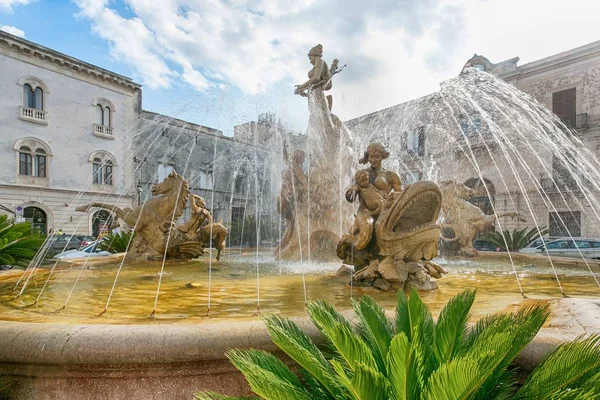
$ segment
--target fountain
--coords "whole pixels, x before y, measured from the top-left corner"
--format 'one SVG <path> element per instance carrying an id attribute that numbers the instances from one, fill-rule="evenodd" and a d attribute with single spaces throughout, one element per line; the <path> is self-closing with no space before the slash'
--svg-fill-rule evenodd
<path id="1" fill-rule="evenodd" d="M 532 301 L 552 301 L 559 305 L 555 329 L 535 343 L 526 361 L 533 362 L 556 341 L 569 338 L 555 332 L 574 321 L 563 318 L 575 316 L 582 329 L 595 329 L 580 311 L 590 303 L 556 297 L 597 297 L 600 289 L 596 276 L 600 263 L 592 260 L 558 260 L 551 257 L 525 257 L 511 252 L 477 256 L 470 246 L 474 232 L 494 221 L 500 230 L 508 219 L 526 219 L 538 227 L 537 217 L 531 207 L 532 201 L 544 201 L 550 209 L 564 208 L 569 200 L 585 204 L 589 220 L 598 223 L 600 162 L 542 105 L 489 74 L 472 70 L 443 85 L 441 93 L 351 122 L 349 130 L 331 112 L 333 101 L 324 94 L 337 67 L 328 68 L 322 59 L 322 46 L 315 46 L 308 55 L 314 65 L 309 81 L 297 87 L 297 93 L 307 95 L 310 114 L 307 143 L 303 151 L 296 147 L 290 158 L 287 137 L 275 136 L 268 161 L 260 164 L 256 142 L 238 154 L 226 153 L 214 143 L 214 157 L 207 162 L 216 170 L 225 170 L 231 204 L 235 187 L 243 171 L 257 198 L 264 192 L 280 194 L 270 218 L 288 222 L 277 248 L 262 247 L 260 238 L 262 211 L 255 206 L 252 247 L 232 246 L 225 227 L 231 228 L 231 215 L 222 222 L 212 222 L 213 200 L 186 192 L 186 184 L 201 173 L 188 170 L 198 138 L 167 138 L 186 150 L 184 169 L 166 175 L 154 188 L 155 197 L 128 211 L 99 200 L 79 207 L 79 213 L 102 207 L 112 211 L 137 233 L 132 249 L 123 257 L 43 264 L 45 246 L 25 271 L 4 271 L 0 277 L 0 374 L 15 378 L 13 398 L 94 398 L 100 392 L 105 399 L 136 398 L 187 398 L 200 389 L 236 394 L 246 393 L 243 379 L 223 357 L 229 347 L 250 347 L 275 350 L 259 317 L 262 313 L 279 313 L 297 318 L 313 337 L 316 332 L 302 316 L 307 300 L 324 299 L 341 309 L 350 309 L 352 300 L 367 292 L 385 307 L 394 307 L 396 290 L 411 286 L 434 290 L 436 277 L 447 271 L 437 290 L 421 293 L 435 315 L 446 300 L 468 286 L 479 290 L 472 317 L 520 306 Z M 453 179 L 463 181 L 474 172 L 483 184 L 487 196 L 492 192 L 484 179 L 491 174 L 501 182 L 516 181 L 521 188 L 533 187 L 541 200 L 529 198 L 525 190 L 489 215 L 468 205 L 464 199 L 473 193 Z M 574 177 L 580 192 L 546 193 L 532 171 L 548 171 L 539 154 L 564 149 L 556 153 Z M 409 152 L 399 134 L 415 126 L 429 127 L 433 162 Z M 451 226 L 470 257 L 436 258 L 441 227 Z M 459 117 L 477 109 L 487 127 L 465 130 Z M 159 127 L 140 145 L 149 156 L 163 128 Z M 356 170 L 354 151 L 365 151 L 365 169 Z M 408 183 L 408 171 L 419 172 L 428 179 Z M 336 277 L 341 261 L 357 270 Z M 283 169 L 282 185 L 275 179 L 267 190 L 264 176 L 279 176 Z M 352 219 L 353 204 L 358 198 L 358 210 Z M 241 236 L 250 229 L 242 221 Z M 282 163 L 269 162 L 283 156 Z M 212 253 L 196 259 L 203 251 Z M 470 224 L 464 224 L 468 212 Z"/>

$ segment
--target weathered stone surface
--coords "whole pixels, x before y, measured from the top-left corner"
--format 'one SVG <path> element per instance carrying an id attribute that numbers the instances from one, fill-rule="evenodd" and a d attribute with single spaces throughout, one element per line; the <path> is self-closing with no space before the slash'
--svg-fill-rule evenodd
<path id="1" fill-rule="evenodd" d="M 379 260 L 373 260 L 368 266 L 361 270 L 357 273 L 356 274 L 354 278 L 356 280 L 373 280 L 378 278 L 379 274 L 377 273 L 377 269 L 379 265 Z"/>
<path id="2" fill-rule="evenodd" d="M 391 283 L 385 279 L 379 278 L 373 282 L 373 286 L 381 290 L 386 291 L 390 289 L 391 285 Z"/>
<path id="3" fill-rule="evenodd" d="M 411 262 L 407 263 L 407 269 L 408 273 L 415 273 L 422 270 L 423 267 L 417 262 Z"/>
<path id="4" fill-rule="evenodd" d="M 377 268 L 377 272 L 380 274 L 381 278 L 386 280 L 390 282 L 402 282 L 407 278 L 402 278 L 396 265 L 394 261 L 390 256 L 380 262 Z"/>
<path id="5" fill-rule="evenodd" d="M 344 264 L 337 270 L 335 275 L 339 277 L 344 277 L 352 275 L 354 273 L 354 269 L 351 267 L 347 265 Z"/>

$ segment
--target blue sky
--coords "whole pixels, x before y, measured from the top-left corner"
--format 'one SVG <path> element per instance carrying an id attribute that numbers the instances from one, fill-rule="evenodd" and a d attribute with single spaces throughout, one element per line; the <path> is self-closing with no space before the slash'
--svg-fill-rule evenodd
<path id="1" fill-rule="evenodd" d="M 273 111 L 289 126 L 297 130 L 305 130 L 307 118 L 306 100 L 293 95 L 293 85 L 304 81 L 310 66 L 305 53 L 317 42 L 324 44 L 326 62 L 336 58 L 349 66 L 334 84 L 334 112 L 345 120 L 436 91 L 441 81 L 456 76 L 466 60 L 476 53 L 486 55 L 493 63 L 520 55 L 522 64 L 600 39 L 597 27 L 598 2 L 594 0 L 570 0 L 568 9 L 562 2 L 501 0 L 373 0 L 367 3 L 357 0 L 246 0 L 0 0 L 0 27 L 22 34 L 29 40 L 132 78 L 143 85 L 143 108 L 216 128 L 230 135 L 233 125 L 255 119 L 260 112 Z"/>

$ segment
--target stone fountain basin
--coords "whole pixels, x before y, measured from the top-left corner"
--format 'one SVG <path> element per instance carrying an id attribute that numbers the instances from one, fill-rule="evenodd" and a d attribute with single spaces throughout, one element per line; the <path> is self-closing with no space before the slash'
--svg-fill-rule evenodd
<path id="1" fill-rule="evenodd" d="M 106 325 L 87 325 L 48 323 L 3 322 L 0 326 L 0 375 L 10 375 L 17 381 L 12 394 L 14 399 L 94 399 L 100 395 L 104 399 L 188 399 L 198 390 L 213 390 L 232 395 L 248 394 L 248 388 L 243 378 L 223 356 L 230 347 L 263 349 L 276 352 L 262 320 L 231 322 L 207 322 L 200 325 L 186 324 Z M 550 321 L 518 357 L 517 363 L 526 370 L 533 368 L 547 352 L 562 341 L 571 340 L 584 333 L 600 333 L 600 300 L 566 298 L 552 301 L 553 314 Z M 323 340 L 307 317 L 293 318 L 316 342 Z"/>

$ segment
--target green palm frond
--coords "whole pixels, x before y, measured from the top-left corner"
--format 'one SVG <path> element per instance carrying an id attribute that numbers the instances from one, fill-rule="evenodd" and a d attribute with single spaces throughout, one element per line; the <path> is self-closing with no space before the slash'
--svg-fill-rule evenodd
<path id="1" fill-rule="evenodd" d="M 226 353 L 235 366 L 244 374 L 254 393 L 267 400 L 384 400 L 462 400 L 553 399 L 600 399 L 600 334 L 561 346 L 549 354 L 528 379 L 515 397 L 518 387 L 511 364 L 515 357 L 537 333 L 549 315 L 549 306 L 539 304 L 521 308 L 518 312 L 497 314 L 483 318 L 470 328 L 466 327 L 475 292 L 467 290 L 453 298 L 446 306 L 435 325 L 428 309 L 413 289 L 408 298 L 403 292 L 398 293 L 395 323 L 389 323 L 383 310 L 369 295 L 353 303 L 358 319 L 356 328 L 330 305 L 321 301 L 311 303 L 306 307 L 311 319 L 329 343 L 331 354 L 328 359 L 296 324 L 279 316 L 267 316 L 265 321 L 273 342 L 296 362 L 301 378 L 271 354 L 255 350 L 232 350 Z M 206 392 L 195 395 L 201 400 L 232 400 L 237 398 Z"/>
<path id="2" fill-rule="evenodd" d="M 600 335 L 593 335 L 585 339 L 579 339 L 558 347 L 548 354 L 528 378 L 516 397 L 518 399 L 540 398 L 541 394 L 554 394 L 567 389 L 573 389 L 582 384 L 581 380 L 587 376 L 587 380 L 597 377 L 600 372 Z"/>
<path id="3" fill-rule="evenodd" d="M 353 393 L 357 393 L 357 400 L 389 400 L 389 383 L 385 376 L 374 368 L 360 363 L 359 362 L 356 366 L 354 375 L 352 379 L 352 386 L 354 389 Z"/>
<path id="4" fill-rule="evenodd" d="M 390 398 L 394 400 L 401 400 L 418 399 L 420 395 L 421 390 L 424 385 L 423 379 L 418 370 L 418 364 L 416 357 L 415 349 L 411 347 L 403 331 L 393 337 L 387 357 L 387 370 L 390 383 Z"/>
<path id="5" fill-rule="evenodd" d="M 235 397 L 223 395 L 213 392 L 199 392 L 194 394 L 194 400 L 258 400 L 258 398 L 256 397 Z"/>
<path id="6" fill-rule="evenodd" d="M 299 379 L 280 359 L 265 351 L 250 349 L 245 350 L 231 349 L 226 352 L 227 358 L 231 361 L 234 366 L 244 373 L 243 367 L 249 364 L 256 364 L 267 371 L 272 373 L 280 379 L 287 381 L 291 386 L 301 387 L 301 383 Z"/>
<path id="7" fill-rule="evenodd" d="M 5 215 L 0 215 L 0 263 L 10 265 L 27 266 L 37 253 L 44 242 L 45 238 L 37 232 L 32 232 L 30 222 L 16 223 Z"/>
<path id="8" fill-rule="evenodd" d="M 497 247 L 511 251 L 517 251 L 525 247 L 542 236 L 546 235 L 550 231 L 545 227 L 534 227 L 529 229 L 525 228 L 521 230 L 514 229 L 512 232 L 508 230 L 491 232 L 481 239 Z"/>
<path id="9" fill-rule="evenodd" d="M 440 314 L 434 332 L 434 346 L 433 348 L 435 357 L 438 364 L 451 361 L 458 352 L 460 344 L 467 332 L 467 324 L 470 314 L 470 310 L 475 298 L 475 290 L 466 290 L 449 301 Z"/>
<path id="10" fill-rule="evenodd" d="M 104 251 L 108 251 L 112 253 L 119 253 L 126 252 L 133 241 L 135 237 L 135 231 L 128 231 L 130 232 L 111 233 L 105 236 L 103 241 L 98 244 L 98 248 Z"/>
<path id="11" fill-rule="evenodd" d="M 434 355 L 431 350 L 431 346 L 434 341 L 434 322 L 428 307 L 423 303 L 415 288 L 412 288 L 408 300 L 403 291 L 399 291 L 397 296 L 396 319 L 396 333 L 404 332 L 412 346 L 416 348 L 416 360 L 420 366 L 425 381 L 433 371 L 436 365 Z"/>
<path id="12" fill-rule="evenodd" d="M 358 329 L 363 339 L 373 351 L 373 355 L 381 371 L 385 373 L 386 367 L 386 359 L 388 350 L 392 339 L 393 333 L 392 327 L 389 321 L 385 315 L 385 311 L 374 299 L 367 295 L 364 295 L 359 302 L 353 301 L 353 305 L 358 318 Z"/>
<path id="13" fill-rule="evenodd" d="M 276 315 L 272 315 L 265 318 L 265 323 L 270 334 L 273 342 L 299 365 L 312 375 L 332 396 L 342 398 L 343 391 L 341 387 L 334 377 L 335 373 L 330 365 L 323 355 L 306 334 L 293 322 Z"/>
<path id="14" fill-rule="evenodd" d="M 478 387 L 478 383 L 482 381 L 487 370 L 483 369 L 476 359 L 467 356 L 458 357 L 447 363 L 442 364 L 431 376 L 426 385 L 423 395 L 423 400 L 456 400 L 469 399 L 470 397 Z"/>
<path id="15" fill-rule="evenodd" d="M 344 361 L 347 368 L 353 372 L 358 362 L 372 368 L 378 368 L 372 351 L 361 337 L 353 332 L 350 323 L 338 313 L 328 304 L 322 301 L 316 302 L 312 302 L 307 305 L 307 311 L 311 319 L 326 338 L 335 350 L 340 359 Z"/>

